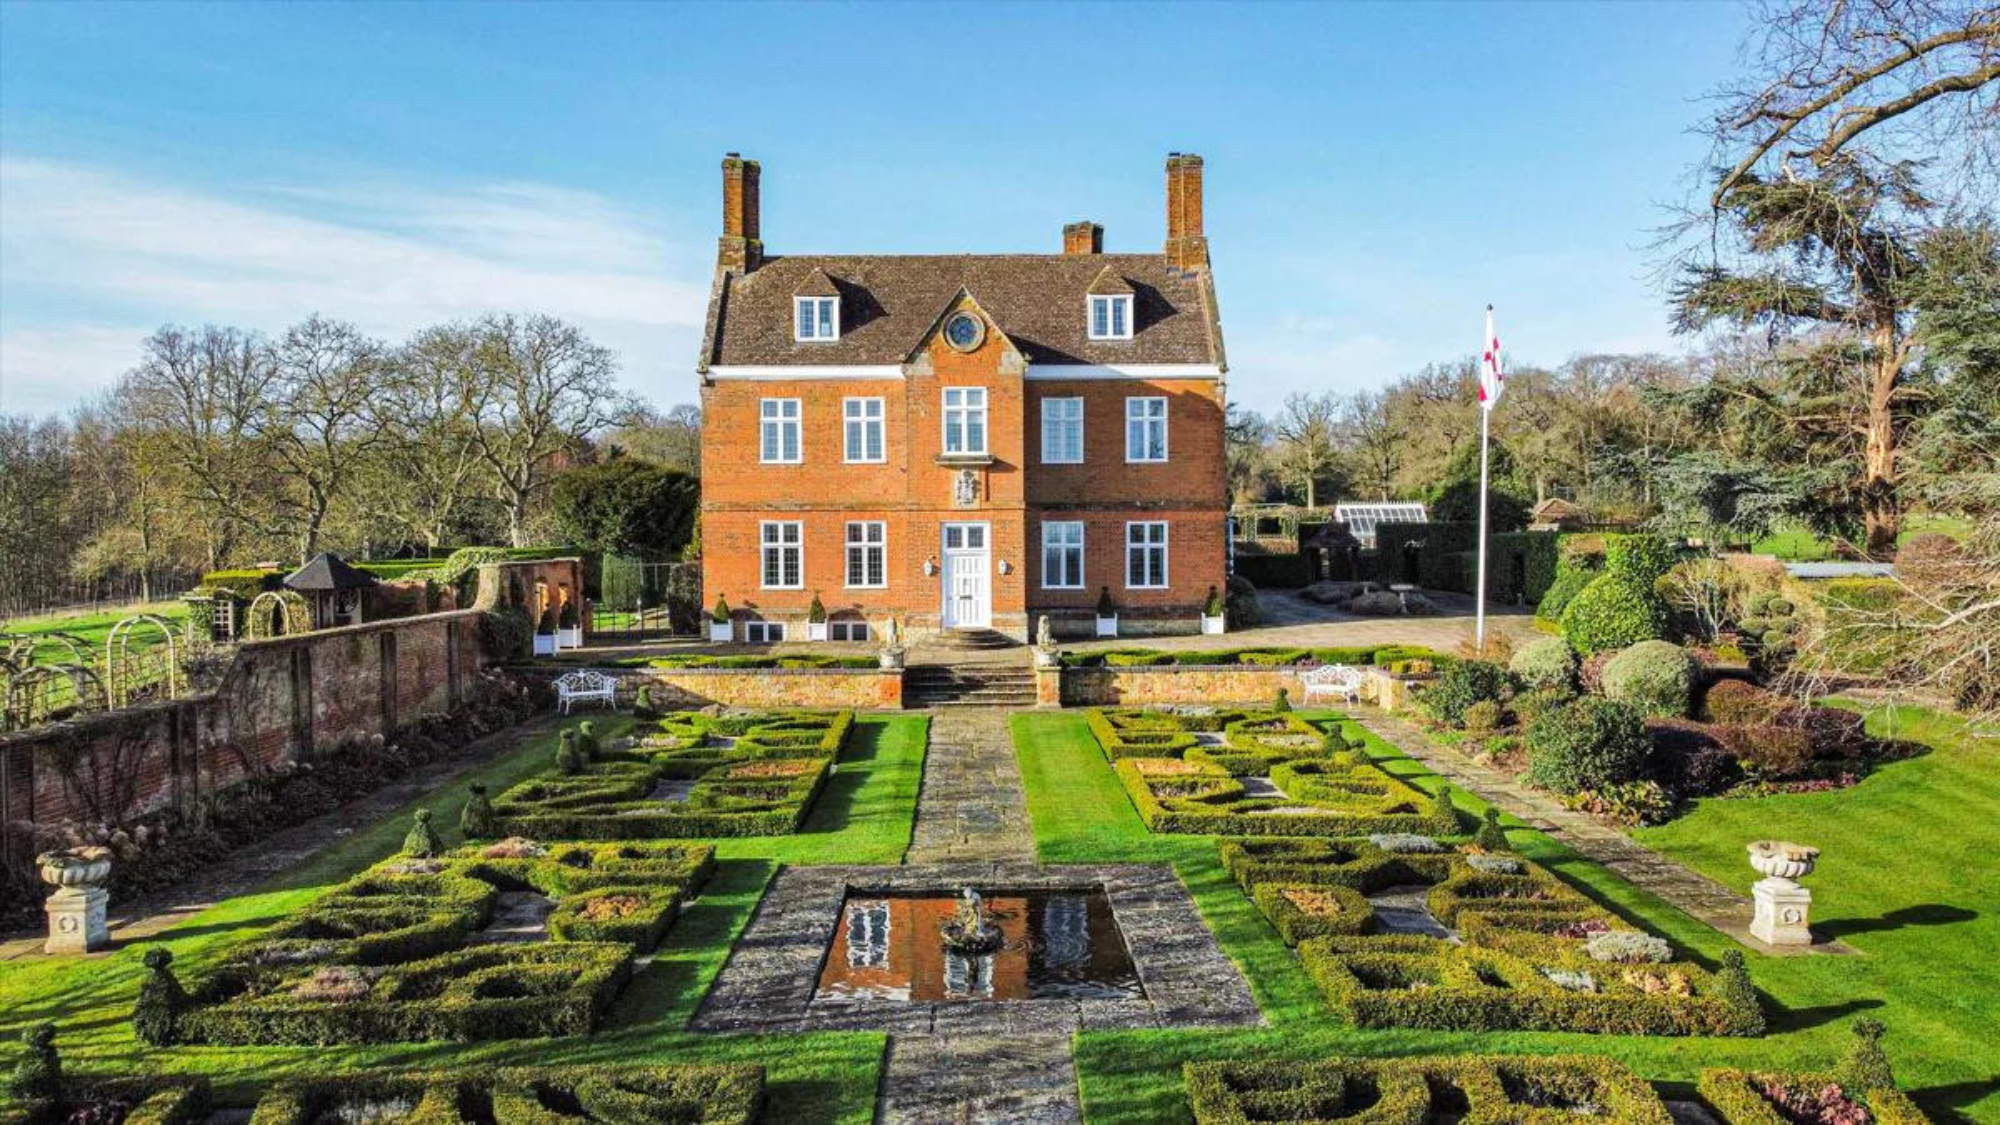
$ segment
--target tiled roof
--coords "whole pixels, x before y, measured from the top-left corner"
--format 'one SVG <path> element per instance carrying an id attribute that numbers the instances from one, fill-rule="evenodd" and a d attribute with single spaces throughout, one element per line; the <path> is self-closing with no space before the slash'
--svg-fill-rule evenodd
<path id="1" fill-rule="evenodd" d="M 963 288 L 983 307 L 1032 364 L 1225 364 L 1218 315 L 1208 271 L 1184 273 L 1158 254 L 865 256 L 775 256 L 748 274 L 721 272 L 713 289 L 700 370 L 712 365 L 897 364 L 906 360 L 948 302 Z M 1089 340 L 1086 331 L 1086 295 L 1106 272 L 1133 291 L 1135 331 L 1131 341 Z M 800 344 L 792 339 L 792 296 L 806 292 L 822 271 L 841 295 L 840 340 Z"/>

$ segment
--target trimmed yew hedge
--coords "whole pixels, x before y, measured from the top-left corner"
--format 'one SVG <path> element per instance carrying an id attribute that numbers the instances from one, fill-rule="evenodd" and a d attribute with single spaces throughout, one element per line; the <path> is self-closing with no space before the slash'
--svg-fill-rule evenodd
<path id="1" fill-rule="evenodd" d="M 1237 1125 L 1257 1121 L 1319 1122 L 1351 1119 L 1377 1125 L 1422 1125 L 1427 1121 L 1450 1120 L 1469 1125 L 1520 1125 L 1594 1118 L 1634 1125 L 1671 1125 L 1672 1119 L 1661 1099 L 1645 1081 L 1612 1059 L 1587 1056 L 1524 1056 L 1197 1062 L 1183 1064 L 1190 1106 L 1197 1125 Z"/>
<path id="2" fill-rule="evenodd" d="M 214 970 L 182 992 L 163 954 L 141 993 L 137 1033 L 150 1043 L 313 1044 L 499 1039 L 588 1033 L 629 979 L 634 953 L 653 948 L 713 867 L 713 847 L 663 843 L 537 845 L 511 841 L 500 845 L 467 847 L 438 858 L 399 857 L 375 866 L 310 903 L 295 916 L 231 952 Z M 473 933 L 490 922 L 495 901 L 502 891 L 534 891 L 558 899 L 548 919 L 550 943 L 467 945 Z M 351 994 L 330 996 L 329 982 Z"/>
<path id="3" fill-rule="evenodd" d="M 1127 758 L 1116 762 L 1114 770 L 1144 823 L 1154 832 L 1246 836 L 1304 836 L 1347 837 L 1376 833 L 1456 834 L 1461 829 L 1448 795 L 1428 796 L 1372 766 L 1336 760 L 1287 763 L 1272 767 L 1270 779 L 1289 795 L 1285 798 L 1253 798 L 1225 768 L 1211 763 L 1187 762 L 1195 771 L 1171 776 L 1145 774 L 1146 764 L 1161 760 Z M 1301 807 L 1323 810 L 1309 813 L 1271 813 L 1270 809 Z"/>
<path id="4" fill-rule="evenodd" d="M 27 1107 L 19 1118 L 3 1118 L 18 1125 L 66 1125 L 71 1122 L 116 1122 L 120 1125 L 203 1125 L 210 1120 L 210 1086 L 207 1078 L 151 1076 L 97 1079 L 86 1076 L 64 1077 L 62 1096 L 56 1104 Z M 121 1117 L 110 1110 L 111 1106 L 126 1107 Z"/>
<path id="5" fill-rule="evenodd" d="M 354 1073 L 285 1082 L 269 1090 L 259 1102 L 250 1125 L 307 1125 L 336 1118 L 344 1108 L 365 1104 L 407 1106 L 405 1120 L 430 1125 L 555 1125 L 559 1122 L 652 1123 L 699 1121 L 711 1125 L 745 1125 L 756 1120 L 764 1099 L 765 1074 L 761 1065 L 587 1066 L 548 1068 L 495 1068 L 397 1074 Z"/>
<path id="6" fill-rule="evenodd" d="M 1062 653 L 1062 666 L 1072 668 L 1178 666 L 1197 667 L 1238 666 L 1288 667 L 1332 664 L 1385 666 L 1412 659 L 1440 659 L 1440 654 L 1428 647 L 1400 644 L 1316 648 L 1275 647 L 1199 650 L 1113 649 Z"/>
<path id="7" fill-rule="evenodd" d="M 573 775 L 554 770 L 504 791 L 493 802 L 498 832 L 538 839 L 603 840 L 784 835 L 796 832 L 819 795 L 853 723 L 852 712 L 784 712 L 710 716 L 689 712 L 666 717 L 630 751 L 604 752 Z M 651 796 L 663 780 L 691 780 L 695 783 L 685 799 L 671 802 Z"/>
<path id="8" fill-rule="evenodd" d="M 1858 1092 L 1841 1085 L 1834 1075 L 1801 1073 L 1756 1073 L 1738 1069 L 1705 1069 L 1701 1074 L 1697 1088 L 1699 1094 L 1727 1125 L 1789 1125 L 1791 1119 L 1781 1113 L 1757 1088 L 1764 1082 L 1774 1080 L 1793 1087 L 1820 1088 L 1837 1085 L 1845 1096 L 1862 1103 L 1872 1116 L 1875 1125 L 1928 1125 L 1930 1120 L 1907 1095 L 1891 1086 Z"/>

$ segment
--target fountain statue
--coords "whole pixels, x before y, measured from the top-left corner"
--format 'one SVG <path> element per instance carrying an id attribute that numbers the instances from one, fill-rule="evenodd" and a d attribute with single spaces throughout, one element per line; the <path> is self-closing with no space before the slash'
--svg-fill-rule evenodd
<path id="1" fill-rule="evenodd" d="M 1810 892 L 1795 881 L 1813 872 L 1820 849 L 1783 841 L 1764 840 L 1748 844 L 1749 860 L 1754 869 L 1766 877 L 1753 885 L 1754 913 L 1750 929 L 1753 936 L 1769 945 L 1811 945 L 1813 940 L 1809 928 Z"/>
<path id="2" fill-rule="evenodd" d="M 988 920 L 982 897 L 968 886 L 962 892 L 959 905 L 954 914 L 940 925 L 940 931 L 946 951 L 967 956 L 980 956 L 996 952 L 1003 946 L 1005 939 L 999 927 Z"/>

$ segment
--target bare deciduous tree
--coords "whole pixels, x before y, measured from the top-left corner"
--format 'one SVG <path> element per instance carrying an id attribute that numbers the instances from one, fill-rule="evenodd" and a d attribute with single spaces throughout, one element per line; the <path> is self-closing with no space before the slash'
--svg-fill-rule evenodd
<path id="1" fill-rule="evenodd" d="M 287 330 L 272 350 L 273 379 L 260 418 L 261 431 L 294 494 L 290 503 L 302 563 L 317 553 L 326 519 L 337 498 L 353 485 L 356 470 L 380 442 L 385 429 L 379 396 L 386 372 L 385 346 L 348 324 L 314 316 Z"/>
<path id="2" fill-rule="evenodd" d="M 1329 393 L 1313 395 L 1295 392 L 1287 397 L 1282 410 L 1271 426 L 1277 441 L 1275 461 L 1282 476 L 1302 489 L 1306 508 L 1317 508 L 1318 486 L 1337 461 L 1336 429 L 1339 409 L 1337 400 Z"/>

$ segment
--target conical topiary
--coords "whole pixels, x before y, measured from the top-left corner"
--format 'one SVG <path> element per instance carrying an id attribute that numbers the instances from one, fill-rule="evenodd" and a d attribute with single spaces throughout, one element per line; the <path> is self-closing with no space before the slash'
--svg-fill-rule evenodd
<path id="1" fill-rule="evenodd" d="M 468 840 L 493 839 L 499 836 L 498 823 L 484 784 L 474 783 L 469 786 L 470 795 L 462 809 L 460 819 L 461 834 Z"/>
<path id="2" fill-rule="evenodd" d="M 592 721 L 586 720 L 579 725 L 577 736 L 577 742 L 579 754 L 585 762 L 594 761 L 600 757 L 602 749 Z"/>
<path id="3" fill-rule="evenodd" d="M 432 814 L 430 810 L 421 808 L 415 811 L 414 822 L 404 841 L 402 851 L 404 855 L 419 858 L 430 858 L 440 855 L 445 850 L 444 844 L 432 825 Z"/>
<path id="4" fill-rule="evenodd" d="M 1495 853 L 1510 851 L 1510 847 L 1505 832 L 1499 822 L 1499 811 L 1490 804 L 1485 810 L 1482 822 L 1472 842 L 1475 847 L 1484 852 Z"/>
<path id="5" fill-rule="evenodd" d="M 1293 710 L 1290 700 L 1288 689 L 1282 687 L 1277 689 L 1271 708 L 1274 713 L 1287 713 Z"/>
<path id="6" fill-rule="evenodd" d="M 1729 949 L 1722 954 L 1722 966 L 1717 974 L 1719 999 L 1739 1014 L 1738 1034 L 1753 1036 L 1764 1034 L 1766 1020 L 1749 974 L 1743 952 L 1739 949 Z"/>
<path id="7" fill-rule="evenodd" d="M 655 702 L 652 687 L 648 685 L 642 685 L 638 689 L 636 694 L 633 713 L 636 718 L 645 719 L 652 719 L 658 717 L 658 713 Z"/>
<path id="8" fill-rule="evenodd" d="M 60 1104 L 62 1093 L 60 1058 L 54 1045 L 55 1023 L 45 1021 L 29 1025 L 21 1037 L 27 1049 L 11 1074 L 8 1089 L 11 1096 L 29 1110 L 31 1119 L 52 1113 Z"/>
<path id="9" fill-rule="evenodd" d="M 1441 783 L 1437 793 L 1427 801 L 1427 812 L 1430 817 L 1441 822 L 1448 822 L 1453 826 L 1447 831 L 1456 832 L 1458 824 L 1458 814 L 1453 798 L 1453 789 L 1449 784 Z"/>
<path id="10" fill-rule="evenodd" d="M 1835 1077 L 1845 1092 L 1854 1093 L 1893 1088 L 1895 1081 L 1891 1065 L 1880 1043 L 1886 1028 L 1880 1021 L 1865 1017 L 1855 1021 L 1851 1028 L 1854 1037 Z"/>
<path id="11" fill-rule="evenodd" d="M 149 973 L 141 985 L 133 1016 L 134 1032 L 140 1040 L 154 1046 L 166 1046 L 176 1042 L 179 1017 L 189 1006 L 189 997 L 170 967 L 173 959 L 171 951 L 161 946 L 155 946 L 147 950 L 143 960 Z"/>
<path id="12" fill-rule="evenodd" d="M 566 729 L 560 733 L 555 758 L 556 767 L 559 773 L 566 775 L 575 775 L 583 770 L 583 759 L 577 743 L 576 730 Z"/>

